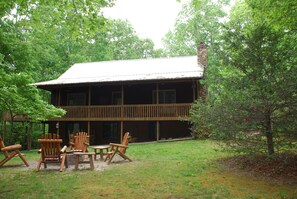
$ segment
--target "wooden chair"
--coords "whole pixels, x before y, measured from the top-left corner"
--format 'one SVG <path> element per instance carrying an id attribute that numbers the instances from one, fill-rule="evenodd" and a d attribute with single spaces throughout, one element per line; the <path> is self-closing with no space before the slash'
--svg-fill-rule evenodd
<path id="1" fill-rule="evenodd" d="M 0 147 L 2 152 L 4 153 L 5 157 L 0 163 L 0 167 L 2 166 L 11 159 L 16 156 L 19 156 L 28 168 L 29 165 L 25 158 L 24 158 L 23 154 L 20 153 L 20 150 L 22 146 L 19 144 L 12 145 L 8 146 L 5 146 L 5 145 L 2 138 L 0 136 Z"/>
<path id="2" fill-rule="evenodd" d="M 42 134 L 41 136 L 41 139 L 60 139 L 59 136 L 59 134 L 55 134 L 50 133 L 46 134 Z"/>
<path id="3" fill-rule="evenodd" d="M 61 150 L 60 145 L 62 143 L 62 139 L 58 139 L 59 136 L 55 134 L 45 134 L 45 135 L 41 137 L 45 139 L 38 139 L 38 143 L 40 144 L 41 150 L 40 148 L 41 157 L 37 165 L 36 170 L 39 171 L 42 163 L 44 164 L 44 168 L 47 168 L 47 164 L 50 163 L 60 163 L 60 172 L 64 171 L 65 160 L 66 162 L 66 168 L 68 168 L 68 165 L 66 159 L 67 157 L 66 152 L 67 146 L 64 146 Z"/>
<path id="4" fill-rule="evenodd" d="M 79 132 L 74 135 L 74 142 L 69 141 L 69 150 L 72 151 L 84 152 L 88 152 L 88 149 L 87 149 L 89 145 L 89 137 L 88 133 L 84 132 Z"/>
<path id="5" fill-rule="evenodd" d="M 129 137 L 129 132 L 126 132 L 123 137 L 122 142 L 121 144 L 110 143 L 111 150 L 108 153 L 107 151 L 107 155 L 105 159 L 106 162 L 109 159 L 108 163 L 109 165 L 115 155 L 117 154 L 119 155 L 126 160 L 127 159 L 131 162 L 132 160 L 126 155 L 125 154 L 127 147 L 128 149 Z"/>

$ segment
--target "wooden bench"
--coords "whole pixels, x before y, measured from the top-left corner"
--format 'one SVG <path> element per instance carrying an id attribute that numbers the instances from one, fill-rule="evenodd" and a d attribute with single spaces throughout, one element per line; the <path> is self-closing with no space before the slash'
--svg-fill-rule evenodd
<path id="1" fill-rule="evenodd" d="M 81 164 L 90 164 L 90 169 L 93 170 L 94 170 L 94 164 L 93 157 L 95 154 L 95 152 L 74 152 L 73 154 L 75 161 L 75 170 L 79 169 L 78 168 L 78 165 Z M 89 160 L 84 160 L 84 156 L 88 156 Z"/>

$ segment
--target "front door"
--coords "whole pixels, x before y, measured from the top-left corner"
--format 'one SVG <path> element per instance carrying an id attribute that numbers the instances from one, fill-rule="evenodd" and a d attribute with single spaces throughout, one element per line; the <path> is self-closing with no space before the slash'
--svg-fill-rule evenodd
<path id="1" fill-rule="evenodd" d="M 120 135 L 119 126 L 119 122 L 104 122 L 103 125 L 103 132 L 102 137 L 103 135 L 103 140 L 105 140 L 111 142 L 119 142 Z"/>

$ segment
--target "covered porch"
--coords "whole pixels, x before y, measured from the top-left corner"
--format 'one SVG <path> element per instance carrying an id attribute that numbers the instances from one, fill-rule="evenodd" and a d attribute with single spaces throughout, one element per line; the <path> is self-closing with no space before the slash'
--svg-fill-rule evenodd
<path id="1" fill-rule="evenodd" d="M 120 143 L 124 132 L 130 132 L 131 142 L 147 142 L 164 140 L 168 140 L 180 138 L 191 137 L 191 135 L 188 122 L 183 121 L 126 121 L 122 122 L 112 121 L 96 121 L 88 122 L 84 121 L 76 122 L 48 122 L 49 132 L 59 132 L 60 136 L 66 144 L 68 142 L 70 134 L 81 131 L 90 132 L 90 145 L 96 145 L 107 144 L 112 142 L 116 143 Z"/>

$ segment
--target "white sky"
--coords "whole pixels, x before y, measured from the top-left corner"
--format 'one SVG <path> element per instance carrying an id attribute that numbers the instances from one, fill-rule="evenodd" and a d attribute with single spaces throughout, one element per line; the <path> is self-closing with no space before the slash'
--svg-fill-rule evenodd
<path id="1" fill-rule="evenodd" d="M 110 8 L 104 9 L 104 13 L 106 17 L 117 19 L 127 19 L 132 25 L 136 32 L 140 38 L 148 38 L 152 39 L 155 45 L 155 48 L 161 48 L 162 44 L 161 40 L 170 29 L 173 29 L 175 21 L 177 17 L 178 13 L 181 9 L 183 3 L 178 3 L 177 0 L 117 0 L 114 7 Z"/>

